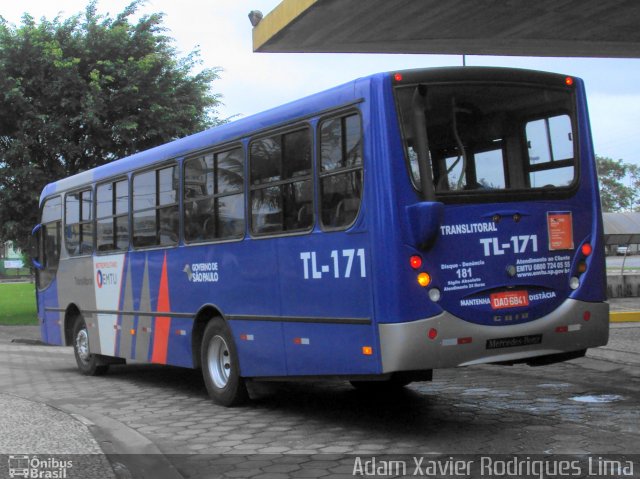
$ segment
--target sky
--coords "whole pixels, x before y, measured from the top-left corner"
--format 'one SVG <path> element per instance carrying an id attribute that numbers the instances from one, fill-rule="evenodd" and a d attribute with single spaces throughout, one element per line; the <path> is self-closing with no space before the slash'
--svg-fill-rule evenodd
<path id="1" fill-rule="evenodd" d="M 449 55 L 300 54 L 252 53 L 252 28 L 247 16 L 250 10 L 260 10 L 266 16 L 281 0 L 148 0 L 141 13 L 165 12 L 165 22 L 178 50 L 184 55 L 199 47 L 204 67 L 222 67 L 221 79 L 214 82 L 213 91 L 222 94 L 223 105 L 219 110 L 219 117 L 247 116 L 372 73 L 405 69 L 462 65 L 462 56 Z M 537 58 L 511 57 L 467 56 L 466 63 L 471 66 L 501 66 L 536 69 L 573 75 L 585 80 L 596 154 L 640 165 L 640 59 Z M 43 16 L 51 20 L 58 14 L 65 18 L 84 10 L 88 0 L 23 0 L 19 2 L 3 2 L 0 13 L 9 22 L 18 25 L 24 11 L 39 20 Z M 97 4 L 100 12 L 115 15 L 129 4 L 130 0 L 103 0 Z"/>

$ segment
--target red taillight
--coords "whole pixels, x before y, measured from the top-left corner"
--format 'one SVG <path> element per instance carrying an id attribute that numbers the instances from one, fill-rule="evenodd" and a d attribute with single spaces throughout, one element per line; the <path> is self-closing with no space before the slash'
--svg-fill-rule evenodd
<path id="1" fill-rule="evenodd" d="M 438 332 L 435 328 L 431 328 L 428 332 L 428 338 L 432 340 L 436 339 Z"/>
<path id="2" fill-rule="evenodd" d="M 582 245 L 581 250 L 583 255 L 585 256 L 589 256 L 592 252 L 592 246 L 588 243 L 586 243 Z"/>
<path id="3" fill-rule="evenodd" d="M 412 268 L 417 270 L 418 269 L 422 266 L 422 259 L 419 255 L 414 255 L 410 257 L 410 264 Z"/>
<path id="4" fill-rule="evenodd" d="M 568 76 L 568 77 L 565 78 L 565 84 L 568 86 L 572 86 L 574 84 L 574 80 L 573 78 Z"/>
<path id="5" fill-rule="evenodd" d="M 554 330 L 558 333 L 563 333 L 568 332 L 569 329 L 568 326 L 559 326 Z"/>
<path id="6" fill-rule="evenodd" d="M 585 311 L 583 314 L 583 320 L 585 321 L 589 321 L 591 318 L 591 312 L 589 311 Z"/>
<path id="7" fill-rule="evenodd" d="M 394 75 L 394 79 L 397 83 L 398 82 L 402 81 L 403 77 L 401 73 L 395 73 Z"/>

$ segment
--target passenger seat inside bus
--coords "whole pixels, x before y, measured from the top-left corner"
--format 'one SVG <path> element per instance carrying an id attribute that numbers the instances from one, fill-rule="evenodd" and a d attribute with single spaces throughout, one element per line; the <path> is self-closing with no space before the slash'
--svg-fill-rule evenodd
<path id="1" fill-rule="evenodd" d="M 352 223 L 355 218 L 357 214 L 360 202 L 359 198 L 346 198 L 339 201 L 336 207 L 335 215 L 333 219 L 334 221 L 334 226 L 344 226 Z"/>

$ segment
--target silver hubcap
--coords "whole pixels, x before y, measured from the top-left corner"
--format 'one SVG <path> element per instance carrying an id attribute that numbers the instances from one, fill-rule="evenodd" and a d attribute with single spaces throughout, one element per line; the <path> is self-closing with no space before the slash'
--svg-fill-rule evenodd
<path id="1" fill-rule="evenodd" d="M 216 387 L 223 389 L 228 383 L 231 370 L 231 361 L 229 349 L 224 339 L 220 336 L 215 336 L 211 339 L 208 351 L 208 365 L 211 377 Z"/>
<path id="2" fill-rule="evenodd" d="M 76 338 L 75 345 L 77 353 L 80 359 L 84 362 L 88 362 L 90 358 L 88 336 L 86 329 L 81 329 L 78 333 Z"/>

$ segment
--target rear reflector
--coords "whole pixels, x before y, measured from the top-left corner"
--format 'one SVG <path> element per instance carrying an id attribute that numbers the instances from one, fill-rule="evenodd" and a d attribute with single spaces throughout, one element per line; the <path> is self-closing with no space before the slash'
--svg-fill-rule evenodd
<path id="1" fill-rule="evenodd" d="M 445 346 L 452 346 L 468 344 L 472 343 L 472 337 L 465 337 L 461 338 L 455 338 L 443 339 L 442 341 L 442 345 Z"/>
<path id="2" fill-rule="evenodd" d="M 576 331 L 580 331 L 582 327 L 582 325 L 578 324 L 572 324 L 570 325 L 563 326 L 559 326 L 554 330 L 558 333 L 572 332 Z"/>

